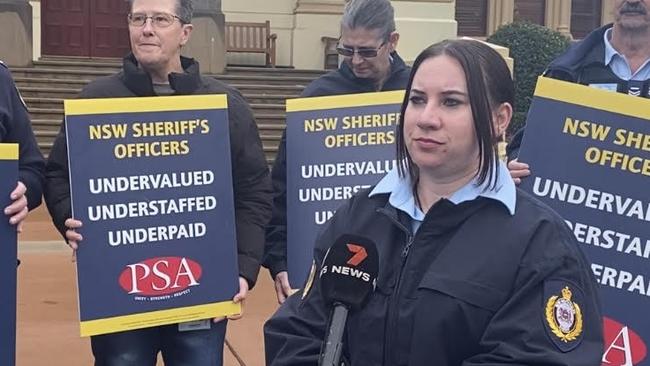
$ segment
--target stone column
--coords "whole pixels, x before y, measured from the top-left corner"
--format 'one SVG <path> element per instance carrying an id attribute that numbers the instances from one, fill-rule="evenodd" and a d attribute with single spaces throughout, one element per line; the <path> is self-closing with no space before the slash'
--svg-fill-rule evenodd
<path id="1" fill-rule="evenodd" d="M 615 0 L 602 0 L 601 23 L 603 25 L 614 22 L 614 18 L 613 14 L 614 8 L 614 4 Z"/>
<path id="2" fill-rule="evenodd" d="M 490 35 L 496 31 L 500 26 L 511 23 L 513 21 L 514 13 L 514 0 L 488 0 L 488 14 L 487 35 Z"/>
<path id="3" fill-rule="evenodd" d="M 32 8 L 27 0 L 0 0 L 0 59 L 10 66 L 26 66 L 31 64 L 32 60 Z"/>
<path id="4" fill-rule="evenodd" d="M 194 14 L 192 23 L 194 27 L 190 40 L 184 48 L 183 53 L 198 60 L 200 64 L 201 71 L 205 73 L 223 73 L 226 63 L 224 38 L 225 26 L 225 17 L 221 10 L 221 0 L 194 0 Z"/>
<path id="5" fill-rule="evenodd" d="M 344 0 L 297 0 L 296 6 L 294 12 L 294 27 L 293 32 L 292 63 L 295 68 L 302 69 L 322 69 L 324 66 L 324 44 L 321 40 L 322 36 L 333 37 L 339 37 L 340 33 L 340 22 L 345 2 Z"/>
<path id="6" fill-rule="evenodd" d="M 566 36 L 571 37 L 570 29 L 571 23 L 571 0 L 546 0 L 546 26 L 563 34 Z"/>
<path id="7" fill-rule="evenodd" d="M 454 0 L 392 0 L 392 4 L 395 10 L 396 29 L 400 36 L 397 50 L 401 57 L 407 62 L 413 62 L 419 53 L 428 46 L 439 41 L 450 38 L 455 38 L 457 34 L 457 24 L 455 20 L 455 8 Z"/>

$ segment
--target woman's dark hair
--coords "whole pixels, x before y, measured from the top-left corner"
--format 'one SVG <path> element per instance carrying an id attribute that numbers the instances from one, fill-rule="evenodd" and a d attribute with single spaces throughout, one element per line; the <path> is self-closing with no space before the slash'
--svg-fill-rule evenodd
<path id="1" fill-rule="evenodd" d="M 408 174 L 414 184 L 418 181 L 419 172 L 410 155 L 404 142 L 404 116 L 409 103 L 410 93 L 412 87 L 414 76 L 423 62 L 434 57 L 445 55 L 455 59 L 461 66 L 465 74 L 469 100 L 479 149 L 479 166 L 477 174 L 477 180 L 479 185 L 487 181 L 493 186 L 497 183 L 498 171 L 493 168 L 498 158 L 496 144 L 499 138 L 493 124 L 492 112 L 501 104 L 506 102 L 514 106 L 514 87 L 510 71 L 502 56 L 489 46 L 481 42 L 472 40 L 446 40 L 430 46 L 420 53 L 413 64 L 401 110 L 400 122 L 397 128 L 397 141 L 396 145 L 399 174 L 404 177 Z"/>

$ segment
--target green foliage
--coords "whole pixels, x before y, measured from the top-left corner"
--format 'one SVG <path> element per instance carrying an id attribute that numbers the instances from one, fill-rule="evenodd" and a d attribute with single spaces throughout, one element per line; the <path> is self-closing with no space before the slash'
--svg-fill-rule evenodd
<path id="1" fill-rule="evenodd" d="M 544 71 L 551 61 L 566 49 L 570 43 L 570 39 L 558 32 L 545 27 L 527 22 L 515 22 L 501 27 L 487 39 L 488 42 L 510 48 L 510 55 L 514 60 L 515 102 L 515 114 L 508 130 L 510 135 L 517 131 L 524 124 L 534 91 L 537 79 Z"/>

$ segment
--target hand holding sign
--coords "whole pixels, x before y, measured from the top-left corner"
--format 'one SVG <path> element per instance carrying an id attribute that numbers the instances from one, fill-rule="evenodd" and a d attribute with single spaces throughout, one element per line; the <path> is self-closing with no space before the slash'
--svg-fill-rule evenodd
<path id="1" fill-rule="evenodd" d="M 26 217 L 28 212 L 27 203 L 27 199 L 25 195 L 26 191 L 26 186 L 22 182 L 18 182 L 16 188 L 11 192 L 10 197 L 13 202 L 8 206 L 4 209 L 4 213 L 10 217 L 9 221 L 11 225 L 17 225 L 17 231 L 20 232 L 22 231 L 22 222 Z"/>
<path id="2" fill-rule="evenodd" d="M 513 180 L 518 186 L 521 183 L 522 179 L 530 175 L 531 173 L 528 164 L 518 161 L 518 158 L 508 162 L 508 169 Z"/>

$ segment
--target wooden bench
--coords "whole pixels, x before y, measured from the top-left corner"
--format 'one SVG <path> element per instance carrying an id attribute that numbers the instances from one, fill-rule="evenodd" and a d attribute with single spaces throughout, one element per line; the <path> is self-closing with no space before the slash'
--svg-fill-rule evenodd
<path id="1" fill-rule="evenodd" d="M 251 53 L 261 53 L 265 54 L 265 66 L 275 67 L 276 59 L 276 34 L 271 34 L 270 20 L 263 23 L 241 22 L 225 22 L 225 34 L 226 52 Z"/>

